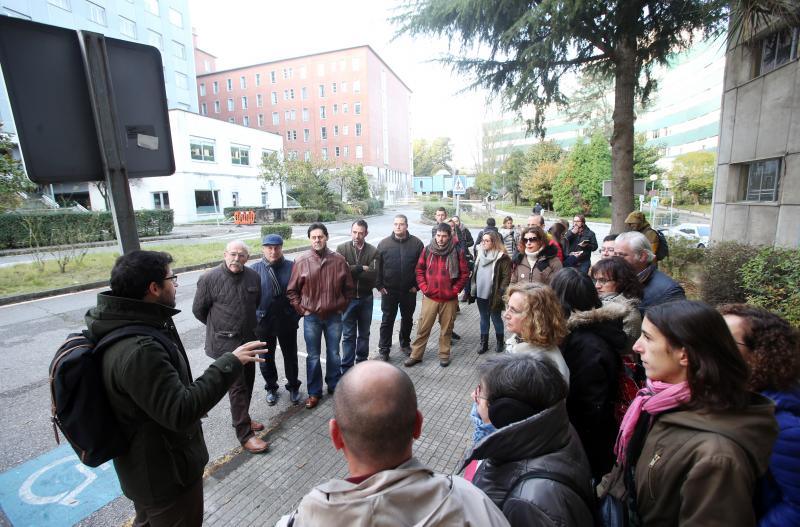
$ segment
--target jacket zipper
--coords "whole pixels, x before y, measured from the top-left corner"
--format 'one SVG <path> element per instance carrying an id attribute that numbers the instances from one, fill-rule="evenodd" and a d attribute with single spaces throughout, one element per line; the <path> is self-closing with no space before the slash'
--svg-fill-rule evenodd
<path id="1" fill-rule="evenodd" d="M 648 465 L 648 487 L 650 494 L 651 499 L 655 500 L 655 495 L 653 489 L 652 482 L 654 478 L 653 470 L 655 466 L 661 458 L 661 451 L 657 451 L 651 460 Z"/>

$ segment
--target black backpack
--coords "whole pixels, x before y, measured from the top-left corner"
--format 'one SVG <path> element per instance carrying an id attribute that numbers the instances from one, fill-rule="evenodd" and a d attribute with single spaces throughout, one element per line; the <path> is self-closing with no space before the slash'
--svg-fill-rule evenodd
<path id="1" fill-rule="evenodd" d="M 149 336 L 153 338 L 168 350 L 175 350 L 175 345 L 165 335 L 152 326 L 130 325 L 112 331 L 97 342 L 90 339 L 87 332 L 70 334 L 57 351 L 49 369 L 52 421 L 56 442 L 60 444 L 58 428 L 75 451 L 82 463 L 91 467 L 96 467 L 126 452 L 129 445 L 129 438 L 118 422 L 107 397 L 102 377 L 102 354 L 114 343 L 132 336 Z"/>
<path id="2" fill-rule="evenodd" d="M 654 229 L 657 235 L 658 239 L 658 247 L 656 251 L 655 257 L 657 261 L 661 261 L 669 256 L 669 248 L 667 240 L 665 236 L 662 231 L 658 229 Z"/>

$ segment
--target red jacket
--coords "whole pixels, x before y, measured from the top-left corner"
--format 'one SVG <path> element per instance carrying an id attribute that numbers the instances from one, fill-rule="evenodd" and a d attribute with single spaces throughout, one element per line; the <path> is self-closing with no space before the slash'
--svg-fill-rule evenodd
<path id="1" fill-rule="evenodd" d="M 417 284 L 425 296 L 437 302 L 446 302 L 457 298 L 469 277 L 468 266 L 463 252 L 454 247 L 453 249 L 458 256 L 459 268 L 459 276 L 452 280 L 447 265 L 447 258 L 432 254 L 427 247 L 421 253 L 416 268 Z"/>

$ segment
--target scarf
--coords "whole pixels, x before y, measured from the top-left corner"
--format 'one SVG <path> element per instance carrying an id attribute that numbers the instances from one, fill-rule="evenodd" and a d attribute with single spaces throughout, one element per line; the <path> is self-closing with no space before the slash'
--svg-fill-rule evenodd
<path id="1" fill-rule="evenodd" d="M 640 272 L 639 272 L 637 276 L 641 284 L 645 284 L 649 281 L 652 275 L 656 269 L 656 265 L 651 264 L 650 265 Z"/>
<path id="2" fill-rule="evenodd" d="M 482 247 L 478 247 L 478 260 L 477 265 L 481 266 L 492 265 L 499 257 L 501 252 L 494 250 L 485 253 Z"/>
<path id="3" fill-rule="evenodd" d="M 266 267 L 267 272 L 272 285 L 273 292 L 273 296 L 277 297 L 283 294 L 282 288 L 278 280 L 272 265 L 266 258 L 262 257 L 262 259 Z M 277 264 L 281 264 L 284 260 L 282 256 L 281 258 L 273 263 Z"/>
<path id="4" fill-rule="evenodd" d="M 458 251 L 455 250 L 455 245 L 452 237 L 444 248 L 440 248 L 434 239 L 428 246 L 427 249 L 430 255 L 427 264 L 429 268 L 432 264 L 432 259 L 434 255 L 446 258 L 446 263 L 451 280 L 459 278 L 459 264 Z"/>
<path id="5" fill-rule="evenodd" d="M 617 462 L 622 466 L 625 462 L 628 445 L 643 410 L 653 416 L 678 407 L 691 400 L 691 392 L 687 381 L 676 384 L 672 384 L 648 379 L 645 387 L 638 391 L 637 395 L 631 403 L 622 421 L 614 451 L 617 457 Z"/>
<path id="6" fill-rule="evenodd" d="M 527 258 L 529 266 L 532 269 L 543 250 L 545 246 L 544 244 L 541 249 L 537 251 L 531 251 L 525 250 L 525 254 Z"/>

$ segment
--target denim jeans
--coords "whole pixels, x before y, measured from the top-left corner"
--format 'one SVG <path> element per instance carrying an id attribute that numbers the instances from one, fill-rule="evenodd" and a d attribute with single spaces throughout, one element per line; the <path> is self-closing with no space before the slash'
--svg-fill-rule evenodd
<path id="1" fill-rule="evenodd" d="M 324 334 L 326 346 L 326 370 L 325 379 L 329 392 L 334 390 L 341 376 L 340 351 L 339 347 L 342 333 L 342 314 L 331 314 L 327 319 L 322 319 L 313 313 L 304 317 L 303 329 L 307 355 L 306 365 L 307 369 L 307 384 L 309 396 L 322 397 L 322 372 L 320 359 L 322 334 Z"/>
<path id="2" fill-rule="evenodd" d="M 489 335 L 490 319 L 494 326 L 496 334 L 504 335 L 504 326 L 501 311 L 491 311 L 490 306 L 490 300 L 478 298 L 476 300 L 480 317 L 480 324 L 479 326 L 481 335 Z"/>
<path id="3" fill-rule="evenodd" d="M 342 317 L 342 347 L 341 370 L 343 376 L 355 363 L 367 360 L 369 353 L 370 328 L 373 311 L 373 296 L 371 295 L 351 300 Z"/>

